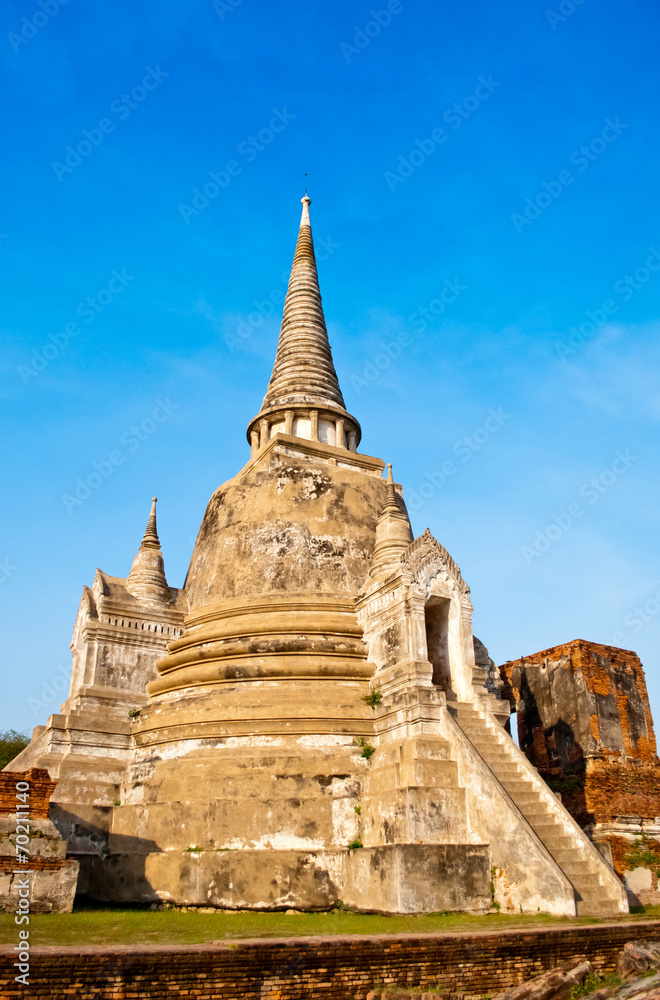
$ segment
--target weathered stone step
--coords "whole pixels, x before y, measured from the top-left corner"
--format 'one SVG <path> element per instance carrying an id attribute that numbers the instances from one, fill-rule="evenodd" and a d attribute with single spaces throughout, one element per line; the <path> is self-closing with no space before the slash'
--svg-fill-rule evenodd
<path id="1" fill-rule="evenodd" d="M 496 752 L 498 745 L 495 738 L 490 738 L 481 730 L 476 727 L 472 728 L 467 726 L 462 731 L 473 741 L 478 741 L 486 746 L 490 747 L 493 752 Z"/>
<path id="2" fill-rule="evenodd" d="M 560 867 L 572 882 L 574 876 L 579 879 L 586 878 L 593 873 L 592 866 L 587 862 L 582 862 L 577 861 L 573 862 L 563 862 Z"/>
<path id="3" fill-rule="evenodd" d="M 526 817 L 547 815 L 547 808 L 537 793 L 533 791 L 521 792 L 518 797 L 517 804 L 525 813 Z"/>
<path id="4" fill-rule="evenodd" d="M 540 839 L 546 848 L 563 870 L 563 865 L 557 860 L 556 855 L 559 850 L 564 849 L 568 849 L 570 842 L 568 838 L 550 837 L 541 836 L 537 833 Z"/>
<path id="5" fill-rule="evenodd" d="M 512 763 L 502 764 L 493 762 L 493 767 L 497 769 L 497 774 L 501 778 L 518 781 L 523 781 L 528 784 L 532 788 L 531 783 L 516 765 Z"/>
<path id="6" fill-rule="evenodd" d="M 585 854 L 560 815 L 554 815 L 552 802 L 544 798 L 533 775 L 527 772 L 522 762 L 517 761 L 518 751 L 507 745 L 477 710 L 462 705 L 449 708 L 467 737 L 525 817 L 534 831 L 575 889 L 577 912 L 581 915 L 612 916 L 619 912 L 620 902 L 613 888 L 600 885 L 602 873 L 599 862 Z M 561 802 L 556 803 L 561 810 Z"/>
<path id="7" fill-rule="evenodd" d="M 606 899 L 602 901 L 588 900 L 577 900 L 576 907 L 578 916 L 594 916 L 605 917 L 620 916 L 620 911 L 618 907 L 618 903 L 613 900 Z"/>
<path id="8" fill-rule="evenodd" d="M 526 807 L 524 811 L 525 817 L 531 825 L 535 827 L 540 824 L 542 824 L 550 819 L 548 810 L 540 803 L 539 803 L 531 807 Z M 518 803 L 519 807 L 522 809 L 521 803 Z"/>
<path id="9" fill-rule="evenodd" d="M 507 781 L 516 784 L 522 784 L 530 790 L 533 790 L 533 786 L 526 776 L 513 766 L 503 767 L 498 766 L 495 762 L 489 761 L 487 756 L 483 755 L 485 760 L 489 765 L 500 781 L 504 782 Z"/>
<path id="10" fill-rule="evenodd" d="M 529 782 L 521 778 L 519 779 L 500 779 L 502 784 L 513 798 L 517 801 L 517 796 L 521 793 L 528 791 L 532 787 L 530 782 Z M 495 772 L 498 779 L 499 775 Z"/>
<path id="11" fill-rule="evenodd" d="M 587 858 L 574 846 L 563 848 L 559 848 L 557 851 L 557 860 L 568 863 L 578 855 L 580 859 L 588 863 L 591 863 L 589 858 Z"/>
<path id="12" fill-rule="evenodd" d="M 603 889 L 601 893 L 597 895 L 582 897 L 582 893 L 578 893 L 580 898 L 576 898 L 577 911 L 578 915 L 585 915 L 608 916 L 616 914 L 617 901 L 615 896 Z"/>
<path id="13" fill-rule="evenodd" d="M 576 901 L 591 904 L 606 903 L 611 902 L 613 897 L 609 894 L 605 888 L 597 885 L 593 891 L 585 889 L 584 887 L 578 891 L 580 899 Z"/>
<path id="14" fill-rule="evenodd" d="M 546 845 L 552 844 L 554 852 L 563 848 L 570 849 L 573 845 L 571 839 L 567 836 L 559 825 L 553 822 L 545 822 L 540 822 L 530 823 L 538 836 L 541 838 Z"/>
<path id="15" fill-rule="evenodd" d="M 494 745 L 485 742 L 479 738 L 475 737 L 473 741 L 473 745 L 482 747 L 484 756 L 488 758 L 493 764 L 499 768 L 513 768 L 519 773 L 523 773 L 519 764 L 509 758 L 500 751 L 496 744 Z"/>

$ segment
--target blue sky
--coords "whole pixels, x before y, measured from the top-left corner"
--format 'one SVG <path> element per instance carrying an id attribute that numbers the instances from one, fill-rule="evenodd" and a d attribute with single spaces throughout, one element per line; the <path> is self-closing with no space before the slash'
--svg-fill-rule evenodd
<path id="1" fill-rule="evenodd" d="M 265 391 L 277 343 L 280 295 L 291 263 L 307 171 L 326 320 L 347 407 L 362 422 L 362 450 L 389 460 L 406 491 L 416 534 L 428 526 L 455 557 L 472 589 L 475 629 L 498 662 L 579 637 L 636 649 L 644 663 L 656 717 L 660 718 L 660 578 L 657 537 L 658 484 L 660 216 L 657 192 L 659 15 L 653 0 L 562 0 L 503 5 L 402 0 L 387 4 L 191 0 L 167 5 L 8 0 L 1 14 L 4 156 L 0 250 L 3 266 L 1 401 L 3 413 L 0 600 L 4 621 L 4 692 L 0 728 L 41 725 L 66 696 L 70 639 L 82 585 L 92 583 L 95 567 L 125 577 L 147 521 L 151 495 L 159 496 L 159 527 L 170 584 L 181 585 L 208 497 L 248 459 L 245 429 Z M 118 451 L 121 459 L 83 502 L 70 504 L 75 487 Z"/>

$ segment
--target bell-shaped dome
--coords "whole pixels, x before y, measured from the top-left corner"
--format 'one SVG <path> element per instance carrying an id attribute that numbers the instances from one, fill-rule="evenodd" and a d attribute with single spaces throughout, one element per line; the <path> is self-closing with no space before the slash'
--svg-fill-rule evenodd
<path id="1" fill-rule="evenodd" d="M 185 587 L 191 613 L 201 606 L 221 600 L 294 591 L 301 593 L 357 596 L 367 577 L 376 541 L 376 525 L 385 500 L 386 484 L 379 474 L 382 464 L 378 459 L 371 475 L 359 468 L 345 468 L 280 454 L 271 447 L 259 459 L 215 492 L 207 507 L 190 564 Z"/>

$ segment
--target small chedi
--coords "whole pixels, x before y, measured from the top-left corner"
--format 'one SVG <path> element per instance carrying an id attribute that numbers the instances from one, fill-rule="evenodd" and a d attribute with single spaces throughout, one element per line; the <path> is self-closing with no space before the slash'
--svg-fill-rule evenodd
<path id="1" fill-rule="evenodd" d="M 626 882 L 631 903 L 660 903 L 660 767 L 643 668 L 635 652 L 578 640 L 501 665 L 504 693 L 517 713 L 519 746 L 579 824 L 612 859 L 615 870 Z"/>
<path id="2" fill-rule="evenodd" d="M 384 461 L 359 451 L 362 428 L 345 406 L 328 345 L 306 195 L 272 374 L 261 409 L 246 428 L 251 452 L 247 464 L 211 496 L 182 589 L 167 585 L 153 505 L 143 542 L 126 579 L 97 572 L 92 587 L 84 590 L 74 632 L 71 690 L 60 714 L 51 716 L 11 768 L 46 767 L 56 784 L 51 816 L 81 867 L 79 889 L 100 900 L 157 902 L 232 908 L 320 910 L 337 905 L 393 913 L 451 910 L 607 914 L 627 913 L 626 891 L 617 874 L 504 729 L 511 711 L 497 669 L 472 633 L 470 589 L 453 558 L 428 529 L 414 539 L 402 492 Z"/>

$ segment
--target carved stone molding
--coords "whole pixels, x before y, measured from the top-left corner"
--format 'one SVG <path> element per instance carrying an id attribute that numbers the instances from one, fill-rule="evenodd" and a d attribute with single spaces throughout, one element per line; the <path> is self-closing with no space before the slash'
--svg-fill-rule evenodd
<path id="1" fill-rule="evenodd" d="M 414 585 L 427 590 L 433 578 L 443 574 L 452 582 L 461 598 L 468 597 L 471 590 L 462 577 L 459 567 L 446 550 L 435 538 L 427 527 L 422 535 L 415 539 L 410 545 L 402 558 L 401 566 L 411 574 Z"/>

